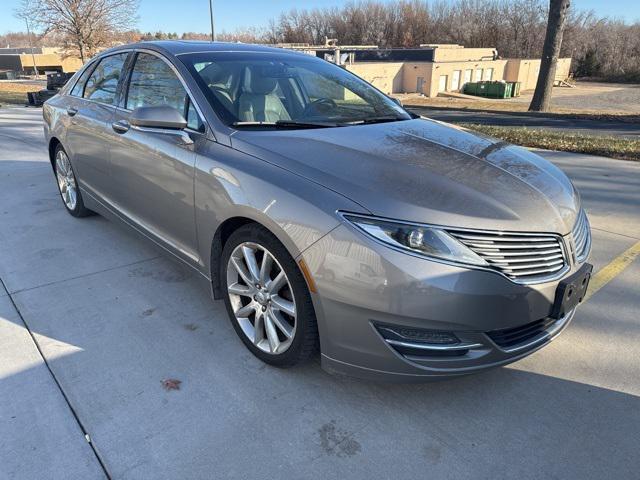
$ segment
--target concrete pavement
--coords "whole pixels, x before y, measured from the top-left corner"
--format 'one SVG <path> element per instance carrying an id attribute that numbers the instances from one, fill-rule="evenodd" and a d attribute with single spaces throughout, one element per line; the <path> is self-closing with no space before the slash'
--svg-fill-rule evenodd
<path id="1" fill-rule="evenodd" d="M 570 327 L 549 347 L 511 366 L 457 380 L 421 385 L 387 385 L 331 376 L 320 370 L 318 361 L 289 370 L 273 369 L 256 360 L 236 337 L 221 302 L 213 302 L 201 279 L 131 232 L 100 217 L 74 219 L 63 210 L 42 141 L 39 109 L 0 110 L 0 277 L 11 295 L 0 292 L 0 479 L 63 478 L 168 479 L 233 478 L 521 478 L 636 478 L 640 467 L 636 446 L 640 443 L 640 263 L 638 259 L 584 304 Z M 597 271 L 640 240 L 640 165 L 567 153 L 543 153 L 571 176 L 580 190 L 594 228 L 593 262 Z M 168 391 L 160 383 L 168 378 L 181 380 L 180 389 Z M 14 302 L 33 336 L 29 335 L 10 301 Z M 34 339 L 52 371 L 39 358 Z M 85 443 L 83 427 L 90 436 L 92 444 Z M 17 411 L 20 421 L 7 421 Z"/>
<path id="2" fill-rule="evenodd" d="M 103 479 L 105 475 L 74 416 L 29 333 L 4 288 L 0 284 L 0 479 L 26 478 L 77 479 Z M 58 356 L 54 353 L 50 360 Z"/>

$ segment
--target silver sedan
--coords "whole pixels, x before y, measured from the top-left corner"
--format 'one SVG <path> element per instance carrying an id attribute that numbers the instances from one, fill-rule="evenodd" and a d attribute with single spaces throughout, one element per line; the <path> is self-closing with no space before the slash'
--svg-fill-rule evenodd
<path id="1" fill-rule="evenodd" d="M 308 55 L 260 46 L 198 42 L 151 42 L 118 47 L 93 58 L 43 109 L 49 154 L 65 209 L 76 218 L 96 212 L 125 223 L 197 271 L 210 282 L 214 299 L 223 299 L 237 334 L 251 352 L 273 366 L 292 366 L 320 351 L 324 369 L 362 377 L 409 381 L 464 374 L 512 362 L 543 347 L 568 325 L 584 295 L 590 276 L 590 228 L 576 189 L 561 171 L 530 151 L 411 114 L 394 101 L 344 69 Z"/>

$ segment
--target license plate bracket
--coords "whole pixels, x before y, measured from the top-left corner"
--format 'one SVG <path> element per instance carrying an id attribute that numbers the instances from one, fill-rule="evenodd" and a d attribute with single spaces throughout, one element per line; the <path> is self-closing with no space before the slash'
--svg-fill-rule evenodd
<path id="1" fill-rule="evenodd" d="M 556 290 L 554 303 L 550 317 L 557 319 L 564 317 L 567 313 L 581 303 L 586 294 L 593 268 L 591 264 L 585 263 L 578 271 L 560 282 Z"/>

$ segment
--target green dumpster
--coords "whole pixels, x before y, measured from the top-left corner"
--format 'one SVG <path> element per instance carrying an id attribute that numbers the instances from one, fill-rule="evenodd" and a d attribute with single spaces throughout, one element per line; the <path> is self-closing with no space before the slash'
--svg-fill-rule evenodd
<path id="1" fill-rule="evenodd" d="M 475 82 L 468 82 L 464 84 L 463 93 L 470 95 L 477 95 L 477 83 Z"/>
<path id="2" fill-rule="evenodd" d="M 504 84 L 505 86 L 505 94 L 504 98 L 511 98 L 513 93 L 513 84 L 509 82 L 508 82 Z"/>
<path id="3" fill-rule="evenodd" d="M 488 89 L 487 82 L 477 82 L 476 87 L 476 93 L 475 95 L 483 97 L 487 97 L 488 95 Z"/>
<path id="4" fill-rule="evenodd" d="M 498 99 L 509 98 L 511 90 L 507 83 L 503 82 L 496 81 L 492 82 L 486 82 L 487 86 L 487 90 L 486 96 L 490 98 L 496 98 Z"/>

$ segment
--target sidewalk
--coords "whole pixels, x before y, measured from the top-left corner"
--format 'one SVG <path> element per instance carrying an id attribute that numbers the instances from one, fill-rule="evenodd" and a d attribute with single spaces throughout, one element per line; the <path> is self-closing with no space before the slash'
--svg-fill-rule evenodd
<path id="1" fill-rule="evenodd" d="M 44 362 L 31 336 L 25 327 L 4 287 L 0 285 L 0 477 L 14 480 L 23 479 L 28 480 L 42 478 L 68 480 L 76 479 L 80 480 L 101 479 L 105 478 L 103 471 L 61 392 Z"/>

